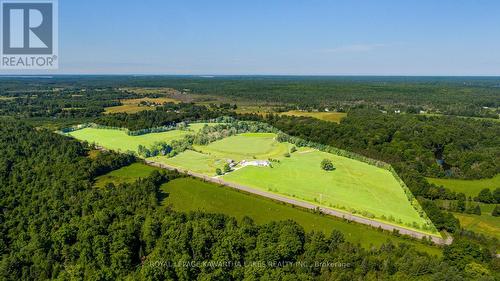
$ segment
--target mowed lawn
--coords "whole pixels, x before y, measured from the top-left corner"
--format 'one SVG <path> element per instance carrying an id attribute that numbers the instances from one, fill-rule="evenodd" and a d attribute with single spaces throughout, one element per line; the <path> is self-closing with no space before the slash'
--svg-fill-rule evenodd
<path id="1" fill-rule="evenodd" d="M 322 120 L 331 122 L 340 123 L 341 120 L 347 116 L 347 113 L 339 112 L 309 112 L 305 111 L 293 110 L 294 111 L 289 111 L 281 113 L 280 114 L 280 115 L 293 116 L 297 116 L 310 117 Z"/>
<path id="2" fill-rule="evenodd" d="M 245 216 L 251 217 L 258 224 L 268 223 L 272 221 L 293 220 L 300 224 L 307 231 L 321 231 L 328 235 L 335 229 L 341 231 L 347 240 L 353 243 L 359 243 L 367 248 L 371 245 L 379 246 L 389 239 L 395 243 L 404 242 L 413 245 L 418 249 L 434 255 L 441 255 L 440 248 L 425 245 L 416 241 L 399 238 L 385 232 L 381 232 L 370 227 L 337 219 L 332 217 L 316 214 L 262 197 L 236 191 L 232 189 L 190 178 L 179 178 L 162 185 L 162 190 L 168 194 L 167 198 L 163 200 L 163 205 L 171 207 L 175 210 L 184 212 L 193 211 L 203 211 L 213 213 L 222 213 L 240 220 Z"/>
<path id="3" fill-rule="evenodd" d="M 431 178 L 427 178 L 428 181 L 439 186 L 441 185 L 453 191 L 463 193 L 467 196 L 471 196 L 473 197 L 477 196 L 482 189 L 489 188 L 493 193 L 493 190 L 500 187 L 500 173 L 494 177 L 490 179 L 471 180 L 449 179 Z"/>
<path id="4" fill-rule="evenodd" d="M 148 147 L 157 142 L 171 142 L 172 140 L 179 139 L 188 134 L 192 134 L 200 130 L 204 125 L 204 123 L 197 123 L 189 125 L 189 131 L 179 130 L 165 131 L 167 132 L 152 133 L 136 136 L 129 136 L 124 130 L 95 128 L 85 128 L 68 133 L 68 135 L 80 140 L 86 141 L 90 143 L 94 143 L 105 148 L 123 152 L 130 151 L 137 152 L 138 145 L 142 145 Z"/>
<path id="5" fill-rule="evenodd" d="M 360 212 L 364 210 L 379 218 L 383 216 L 387 218 L 391 216 L 403 223 L 411 223 L 415 222 L 421 225 L 425 222 L 411 205 L 399 184 L 389 171 L 355 160 L 315 150 L 296 152 L 289 158 L 282 158 L 280 163 L 273 163 L 273 168 L 265 167 L 246 167 L 223 176 L 224 180 L 263 190 L 280 194 L 315 203 L 323 206 L 349 210 L 354 209 Z M 337 169 L 333 171 L 325 171 L 321 169 L 320 164 L 323 159 L 330 159 Z"/>
<path id="6" fill-rule="evenodd" d="M 482 215 L 465 214 L 459 213 L 454 213 L 454 216 L 458 218 L 460 222 L 462 228 L 478 233 L 486 235 L 486 236 L 495 237 L 500 240 L 500 217 L 495 217 L 490 214 L 492 213 L 484 213 L 483 211 Z"/>
<path id="7" fill-rule="evenodd" d="M 104 175 L 97 177 L 94 186 L 99 187 L 105 187 L 108 183 L 112 183 L 116 186 L 122 183 L 131 183 L 140 178 L 145 178 L 149 176 L 153 171 L 162 169 L 150 166 L 140 163 L 134 163 L 132 164 L 110 172 Z"/>

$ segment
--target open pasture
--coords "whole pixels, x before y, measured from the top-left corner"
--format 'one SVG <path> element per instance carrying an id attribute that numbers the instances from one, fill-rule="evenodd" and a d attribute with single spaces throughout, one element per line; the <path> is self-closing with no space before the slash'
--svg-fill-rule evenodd
<path id="1" fill-rule="evenodd" d="M 71 136 L 77 139 L 91 143 L 94 143 L 105 148 L 123 152 L 132 151 L 137 152 L 138 145 L 142 145 L 147 147 L 152 145 L 157 142 L 169 142 L 176 139 L 180 139 L 186 135 L 195 133 L 203 127 L 205 123 L 195 123 L 189 125 L 189 130 L 174 130 L 156 133 L 152 133 L 136 136 L 131 136 L 126 133 L 126 131 L 114 129 L 94 128 L 86 128 L 67 133 Z"/>
<path id="2" fill-rule="evenodd" d="M 347 113 L 339 112 L 309 112 L 305 111 L 293 110 L 294 111 L 289 111 L 281 113 L 280 114 L 280 115 L 291 116 L 295 116 L 310 117 L 326 121 L 338 123 L 345 117 L 347 116 Z"/>
<path id="3" fill-rule="evenodd" d="M 97 177 L 94 186 L 104 188 L 108 183 L 112 183 L 116 186 L 122 183 L 131 183 L 140 178 L 145 178 L 149 176 L 153 171 L 162 169 L 150 166 L 140 163 L 134 163 L 132 164 L 110 172 L 104 175 Z"/>
<path id="4" fill-rule="evenodd" d="M 424 221 L 410 203 L 400 185 L 389 171 L 355 160 L 314 150 L 293 153 L 290 158 L 282 158 L 279 163 L 273 163 L 271 167 L 246 167 L 222 176 L 224 180 L 314 203 L 322 206 L 353 211 L 360 214 L 366 211 L 368 216 L 373 215 L 378 218 L 394 218 L 395 224 L 409 224 L 416 223 L 421 226 Z M 330 159 L 336 168 L 334 171 L 325 171 L 320 168 L 320 164 L 323 159 Z"/>
<path id="5" fill-rule="evenodd" d="M 480 215 L 469 214 L 461 213 L 454 213 L 454 216 L 458 218 L 460 222 L 462 228 L 478 233 L 483 234 L 487 236 L 494 237 L 500 240 L 500 217 L 495 217 L 488 213 L 484 213 Z"/>
<path id="6" fill-rule="evenodd" d="M 145 98 L 129 99 L 124 99 L 119 101 L 123 104 L 122 105 L 109 107 L 105 108 L 105 113 L 123 113 L 121 112 L 128 113 L 136 113 L 140 111 L 147 110 L 154 110 L 155 108 L 154 106 L 142 105 L 141 102 L 146 102 L 152 104 L 159 104 L 159 105 L 170 102 L 175 103 L 181 102 L 173 98 L 165 97 L 160 97 L 156 98 L 144 97 Z"/>
<path id="7" fill-rule="evenodd" d="M 160 163 L 166 164 L 174 167 L 181 171 L 186 170 L 211 176 L 215 175 L 216 168 L 223 168 L 225 161 L 221 159 L 217 159 L 216 157 L 209 155 L 190 150 L 187 150 L 174 157 L 170 158 L 166 156 L 159 156 L 148 158 L 148 160 L 154 161 Z"/>
<path id="8" fill-rule="evenodd" d="M 431 178 L 427 178 L 428 181 L 439 186 L 441 185 L 451 190 L 456 192 L 463 193 L 467 196 L 476 197 L 482 189 L 488 188 L 492 191 L 500 186 L 500 173 L 494 177 L 489 179 L 469 180 L 451 179 Z"/>
<path id="9" fill-rule="evenodd" d="M 206 154 L 212 155 L 218 158 L 223 158 L 235 160 L 237 161 L 255 159 L 261 159 L 266 160 L 269 158 L 279 158 L 289 151 L 291 145 L 287 143 L 280 143 L 275 140 L 276 135 L 272 133 L 247 133 L 229 137 L 211 143 L 206 146 L 195 146 L 196 149 Z"/>
<path id="10" fill-rule="evenodd" d="M 191 178 L 179 178 L 164 184 L 161 189 L 168 194 L 162 203 L 166 207 L 170 207 L 177 211 L 187 212 L 192 211 L 203 211 L 213 213 L 222 213 L 240 220 L 246 216 L 250 217 L 258 224 L 262 224 L 282 220 L 293 220 L 300 224 L 307 231 L 320 231 L 328 235 L 335 229 L 342 232 L 347 240 L 353 243 L 358 243 L 366 247 L 373 245 L 378 247 L 389 239 L 396 243 L 404 242 L 413 245 L 418 249 L 434 255 L 442 255 L 439 248 L 423 244 L 413 240 L 409 240 L 394 236 L 386 232 L 381 232 L 371 227 L 349 222 L 336 218 L 322 215 L 281 203 L 276 202 L 266 198 L 237 191 L 230 188 L 216 185 Z"/>

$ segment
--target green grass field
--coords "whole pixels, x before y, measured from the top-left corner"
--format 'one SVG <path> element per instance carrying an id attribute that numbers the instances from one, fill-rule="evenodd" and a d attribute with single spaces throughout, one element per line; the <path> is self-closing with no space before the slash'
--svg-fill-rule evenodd
<path id="1" fill-rule="evenodd" d="M 168 193 L 168 197 L 164 200 L 163 205 L 170 206 L 175 210 L 184 212 L 201 210 L 212 213 L 222 213 L 234 217 L 239 220 L 245 216 L 251 217 L 258 224 L 264 224 L 272 221 L 293 220 L 300 224 L 307 231 L 321 231 L 328 235 L 334 229 L 341 231 L 345 236 L 347 240 L 367 247 L 371 245 L 379 246 L 389 239 L 396 243 L 403 242 L 413 245 L 420 250 L 436 255 L 441 255 L 441 250 L 436 247 L 429 246 L 413 240 L 399 238 L 385 232 L 381 232 L 369 227 L 355 223 L 351 223 L 331 217 L 317 214 L 264 198 L 236 191 L 232 189 L 204 182 L 191 178 L 180 178 L 163 185 L 162 190 Z"/>
<path id="2" fill-rule="evenodd" d="M 494 217 L 489 213 L 482 213 L 482 215 L 474 215 L 470 214 L 454 213 L 454 216 L 458 218 L 463 229 L 471 230 L 471 231 L 500 239 L 500 217 Z"/>
<path id="3" fill-rule="evenodd" d="M 491 204 L 479 203 L 482 214 L 483 213 L 491 214 L 494 209 L 496 205 L 497 204 Z"/>
<path id="4" fill-rule="evenodd" d="M 246 167 L 223 176 L 224 180 L 245 185 L 251 187 L 284 195 L 311 202 L 328 207 L 350 210 L 366 211 L 379 218 L 383 216 L 387 218 L 391 216 L 401 220 L 403 224 L 416 222 L 421 225 L 424 221 L 410 204 L 401 187 L 389 171 L 355 160 L 318 151 L 294 152 L 290 158 L 281 159 L 281 163 L 273 163 L 273 168 L 263 167 Z M 320 168 L 320 162 L 326 158 L 331 160 L 337 169 L 333 171 L 325 171 Z"/>
<path id="5" fill-rule="evenodd" d="M 481 190 L 485 188 L 489 188 L 492 192 L 495 189 L 500 187 L 500 173 L 494 177 L 490 179 L 470 180 L 449 179 L 427 178 L 429 182 L 437 185 L 441 185 L 453 191 L 458 192 L 464 193 L 466 196 L 470 196 L 474 197 L 478 195 Z"/>
<path id="6" fill-rule="evenodd" d="M 153 161 L 170 165 L 175 167 L 181 170 L 189 170 L 194 172 L 212 176 L 215 174 L 215 168 L 222 168 L 224 164 L 223 160 L 219 160 L 211 155 L 204 154 L 190 150 L 187 150 L 174 157 L 170 158 L 163 156 L 158 156 L 147 159 Z"/>
<path id="7" fill-rule="evenodd" d="M 147 177 L 155 170 L 160 170 L 162 169 L 150 166 L 140 163 L 135 163 L 110 172 L 104 175 L 97 177 L 94 186 L 99 187 L 105 187 L 108 183 L 112 183 L 116 186 L 122 183 L 131 183 L 139 178 L 143 178 Z"/>
<path id="8" fill-rule="evenodd" d="M 248 133 L 226 138 L 213 142 L 206 146 L 195 146 L 196 149 L 206 154 L 214 156 L 217 158 L 224 158 L 239 161 L 246 159 L 248 160 L 253 159 L 258 159 L 279 158 L 289 151 L 291 145 L 287 143 L 280 143 L 275 140 L 276 135 L 272 133 Z"/>
<path id="9" fill-rule="evenodd" d="M 165 132 L 145 134 L 144 135 L 134 136 L 127 135 L 125 131 L 113 129 L 89 128 L 85 128 L 68 133 L 68 135 L 80 140 L 86 141 L 90 143 L 94 143 L 100 146 L 110 149 L 123 152 L 130 151 L 137 152 L 138 145 L 143 145 L 147 147 L 157 142 L 163 141 L 164 142 L 169 142 L 173 140 L 182 138 L 184 135 L 191 134 L 200 130 L 205 125 L 202 123 L 196 123 L 189 126 L 190 131 L 174 130 Z"/>

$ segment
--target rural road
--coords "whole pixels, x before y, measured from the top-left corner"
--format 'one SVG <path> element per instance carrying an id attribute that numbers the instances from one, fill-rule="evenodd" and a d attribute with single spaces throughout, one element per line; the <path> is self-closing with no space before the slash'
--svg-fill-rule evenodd
<path id="1" fill-rule="evenodd" d="M 451 244 L 453 240 L 451 236 L 445 239 L 402 227 L 358 216 L 332 209 L 318 206 L 313 204 L 287 197 L 237 184 L 225 181 L 219 178 L 215 178 L 189 171 L 184 171 L 176 167 L 152 161 L 144 159 L 145 163 L 149 165 L 165 169 L 178 171 L 203 180 L 237 189 L 246 192 L 269 198 L 274 200 L 283 202 L 304 208 L 314 210 L 319 210 L 325 214 L 337 217 L 378 228 L 390 231 L 398 230 L 400 234 L 407 235 L 421 240 L 423 237 L 430 238 L 435 244 L 442 245 L 447 245 Z"/>

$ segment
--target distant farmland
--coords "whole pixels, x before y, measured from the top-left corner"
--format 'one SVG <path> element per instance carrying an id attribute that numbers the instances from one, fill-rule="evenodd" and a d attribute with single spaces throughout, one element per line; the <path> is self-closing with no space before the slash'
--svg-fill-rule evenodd
<path id="1" fill-rule="evenodd" d="M 280 115 L 293 116 L 297 116 L 310 117 L 326 121 L 338 123 L 345 117 L 347 116 L 347 113 L 339 112 L 313 112 L 294 110 L 292 111 L 291 111 L 280 113 Z"/>
<path id="2" fill-rule="evenodd" d="M 155 98 L 143 97 L 145 98 L 129 99 L 119 100 L 123 105 L 108 107 L 105 108 L 105 113 L 136 113 L 140 111 L 147 110 L 153 110 L 156 108 L 153 106 L 145 105 L 140 103 L 155 104 L 159 105 L 170 102 L 175 103 L 179 103 L 180 101 L 171 98 L 165 97 Z"/>

